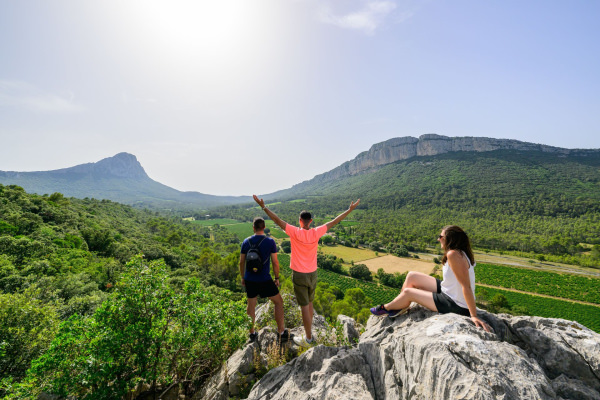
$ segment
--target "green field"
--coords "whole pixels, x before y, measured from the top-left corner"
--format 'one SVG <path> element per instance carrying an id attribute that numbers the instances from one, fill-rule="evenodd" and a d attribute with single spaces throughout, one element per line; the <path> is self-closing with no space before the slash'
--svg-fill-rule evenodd
<path id="1" fill-rule="evenodd" d="M 193 223 L 196 224 L 203 226 L 212 226 L 216 224 L 223 225 L 235 224 L 239 223 L 239 221 L 232 219 L 223 218 L 219 219 L 215 219 L 199 220 L 193 221 Z"/>
<path id="2" fill-rule="evenodd" d="M 600 279 L 570 274 L 561 274 L 553 272 L 541 271 L 530 269 L 487 264 L 477 263 L 476 270 L 476 278 L 478 283 L 518 290 L 533 293 L 541 294 L 568 299 L 600 304 Z"/>
<path id="3" fill-rule="evenodd" d="M 525 307 L 531 315 L 549 318 L 558 318 L 575 321 L 595 331 L 600 333 L 600 307 L 576 303 L 564 300 L 560 300 L 527 294 L 483 287 L 476 287 L 476 295 L 480 295 L 482 291 L 487 292 L 489 298 L 497 294 L 503 294 L 511 305 L 519 305 Z"/>
<path id="4" fill-rule="evenodd" d="M 224 226 L 228 231 L 236 235 L 240 241 L 254 234 L 252 227 L 252 223 L 249 222 L 245 223 L 239 223 L 237 220 L 235 224 L 225 225 Z M 275 225 L 273 221 L 269 220 L 266 220 L 266 227 L 270 229 L 270 235 L 275 238 L 280 239 L 285 239 L 289 237 Z"/>
<path id="5" fill-rule="evenodd" d="M 344 260 L 344 262 L 349 263 L 353 261 L 356 263 L 377 257 L 376 252 L 369 249 L 361 249 L 343 246 L 339 245 L 329 246 L 325 246 L 321 245 L 323 246 L 319 246 L 319 250 L 324 254 L 333 255 Z"/>

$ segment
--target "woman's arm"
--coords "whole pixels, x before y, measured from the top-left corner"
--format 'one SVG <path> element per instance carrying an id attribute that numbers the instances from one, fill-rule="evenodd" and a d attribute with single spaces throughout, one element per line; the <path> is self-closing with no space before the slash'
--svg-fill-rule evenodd
<path id="1" fill-rule="evenodd" d="M 475 325 L 482 328 L 488 332 L 491 332 L 489 325 L 477 317 L 477 312 L 475 300 L 471 286 L 468 272 L 469 264 L 466 258 L 461 252 L 454 250 L 450 250 L 447 254 L 449 265 L 462 287 L 463 295 L 467 304 L 471 318 Z"/>

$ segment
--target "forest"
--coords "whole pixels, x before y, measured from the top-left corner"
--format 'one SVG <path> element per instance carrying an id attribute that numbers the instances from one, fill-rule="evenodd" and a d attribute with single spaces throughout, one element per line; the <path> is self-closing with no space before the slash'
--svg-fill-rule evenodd
<path id="1" fill-rule="evenodd" d="M 12 398 L 35 398 L 40 391 L 83 398 L 118 398 L 128 394 L 142 379 L 156 389 L 176 381 L 193 391 L 225 359 L 246 340 L 244 329 L 248 322 L 245 310 L 245 298 L 238 284 L 238 240 L 225 229 L 211 229 L 186 222 L 177 217 L 169 217 L 104 200 L 66 198 L 57 193 L 47 196 L 27 194 L 20 186 L 0 186 L 0 394 Z"/>

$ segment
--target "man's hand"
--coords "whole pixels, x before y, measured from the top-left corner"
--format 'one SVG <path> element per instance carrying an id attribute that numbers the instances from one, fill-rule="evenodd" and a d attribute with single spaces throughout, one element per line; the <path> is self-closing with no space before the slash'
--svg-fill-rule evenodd
<path id="1" fill-rule="evenodd" d="M 261 197 L 260 199 L 255 195 L 253 195 L 253 197 L 256 203 L 263 209 L 265 208 L 265 203 L 263 199 Z"/>
<path id="2" fill-rule="evenodd" d="M 359 205 L 360 201 L 360 199 L 359 199 L 355 202 L 351 202 L 351 204 L 349 208 L 350 211 L 352 211 Z"/>
<path id="3" fill-rule="evenodd" d="M 340 222 L 345 218 L 359 205 L 360 201 L 360 199 L 359 199 L 355 202 L 351 202 L 350 207 L 346 211 L 339 215 L 333 220 L 329 222 L 326 223 L 327 229 L 329 230 L 339 223 Z"/>
<path id="4" fill-rule="evenodd" d="M 244 286 L 245 286 L 245 281 L 243 277 L 241 280 L 241 285 Z"/>

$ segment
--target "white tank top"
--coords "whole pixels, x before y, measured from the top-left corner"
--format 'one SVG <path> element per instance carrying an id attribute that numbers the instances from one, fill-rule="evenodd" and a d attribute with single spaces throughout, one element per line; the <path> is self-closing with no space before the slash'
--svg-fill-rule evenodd
<path id="1" fill-rule="evenodd" d="M 441 291 L 448 296 L 458 305 L 464 308 L 469 308 L 464 297 L 462 287 L 448 263 L 447 261 L 443 267 L 443 280 L 441 284 Z M 475 264 L 471 265 L 470 260 L 463 251 L 462 255 L 466 258 L 470 268 L 468 269 L 471 288 L 473 292 L 473 296 L 475 297 L 475 275 L 474 270 Z"/>

